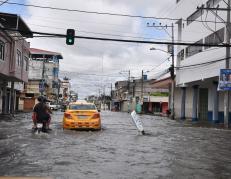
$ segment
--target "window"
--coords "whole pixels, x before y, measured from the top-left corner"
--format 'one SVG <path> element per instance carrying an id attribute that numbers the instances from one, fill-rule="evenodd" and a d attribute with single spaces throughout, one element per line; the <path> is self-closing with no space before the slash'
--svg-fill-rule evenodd
<path id="1" fill-rule="evenodd" d="M 5 49 L 4 42 L 0 41 L 0 60 L 4 60 L 4 51 Z"/>
<path id="2" fill-rule="evenodd" d="M 199 9 L 196 11 L 191 15 L 187 18 L 187 25 L 188 25 L 194 21 L 198 18 L 203 15 L 204 11 L 204 9 Z"/>
<path id="3" fill-rule="evenodd" d="M 70 110 L 96 110 L 96 109 L 95 105 L 91 104 L 71 104 L 69 107 Z"/>
<path id="4" fill-rule="evenodd" d="M 211 34 L 206 37 L 205 38 L 205 44 L 209 44 L 216 45 L 221 43 L 224 42 L 224 28 L 221 29 Z M 205 47 L 205 49 L 211 48 L 209 47 Z"/>
<path id="5" fill-rule="evenodd" d="M 28 71 L 28 57 L 24 56 L 24 62 L 23 67 L 25 71 Z"/>
<path id="6" fill-rule="evenodd" d="M 17 60 L 16 58 L 18 66 L 22 66 L 22 62 L 21 53 L 18 49 L 17 52 Z"/>
<path id="7" fill-rule="evenodd" d="M 186 48 L 186 58 L 194 55 L 200 52 L 202 52 L 202 46 L 190 46 Z M 194 44 L 202 44 L 203 42 L 202 38 L 201 40 L 198 41 Z"/>
<path id="8" fill-rule="evenodd" d="M 177 59 L 181 61 L 184 60 L 184 49 L 182 49 L 177 55 Z"/>

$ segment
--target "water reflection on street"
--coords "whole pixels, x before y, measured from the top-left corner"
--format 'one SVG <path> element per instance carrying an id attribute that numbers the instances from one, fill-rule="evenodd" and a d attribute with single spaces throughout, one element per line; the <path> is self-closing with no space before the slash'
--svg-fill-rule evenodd
<path id="1" fill-rule="evenodd" d="M 57 112 L 53 114 L 51 128 L 54 130 L 49 134 L 42 133 L 38 134 L 32 134 L 31 131 L 32 124 L 31 119 L 31 113 L 24 113 L 16 115 L 14 119 L 10 119 L 1 117 L 0 124 L 0 176 L 50 176 L 54 178 L 71 178 L 76 179 L 81 178 L 103 178 L 107 179 L 114 178 L 143 178 L 147 179 L 160 178 L 231 178 L 231 145 L 230 141 L 231 137 L 231 131 L 222 129 L 201 127 L 195 127 L 164 118 L 144 115 L 141 116 L 147 135 L 142 135 L 138 133 L 128 113 L 110 112 L 101 112 L 103 129 L 100 131 L 86 131 L 62 130 L 62 117 L 63 113 Z"/>

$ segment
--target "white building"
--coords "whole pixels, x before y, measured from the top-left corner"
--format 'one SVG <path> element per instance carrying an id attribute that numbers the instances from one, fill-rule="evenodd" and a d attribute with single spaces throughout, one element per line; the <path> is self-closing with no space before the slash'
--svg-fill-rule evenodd
<path id="1" fill-rule="evenodd" d="M 220 69 L 225 69 L 225 62 L 226 48 L 222 47 L 191 46 L 190 46 L 177 46 L 176 81 L 176 86 L 180 88 L 175 89 L 175 116 L 178 118 L 190 118 L 193 120 L 203 120 L 224 123 L 224 92 L 220 91 L 217 91 Z M 177 40 L 181 42 L 201 43 L 210 44 L 220 44 L 225 43 L 226 31 L 226 27 L 224 22 L 227 18 L 227 11 L 212 10 L 214 11 L 203 9 L 208 7 L 212 8 L 216 7 L 223 8 L 227 8 L 227 4 L 221 0 L 201 0 L 197 1 L 187 0 L 176 0 L 176 8 L 174 12 L 175 18 L 180 19 L 175 25 L 177 32 Z M 198 6 L 203 8 L 197 8 Z"/>

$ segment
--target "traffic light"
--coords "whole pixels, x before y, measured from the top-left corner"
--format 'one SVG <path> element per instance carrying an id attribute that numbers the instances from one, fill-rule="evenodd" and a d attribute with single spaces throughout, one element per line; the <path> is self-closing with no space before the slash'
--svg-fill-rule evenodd
<path id="1" fill-rule="evenodd" d="M 75 36 L 75 30 L 73 29 L 67 29 L 66 38 L 66 44 L 69 45 L 73 45 L 74 44 Z"/>

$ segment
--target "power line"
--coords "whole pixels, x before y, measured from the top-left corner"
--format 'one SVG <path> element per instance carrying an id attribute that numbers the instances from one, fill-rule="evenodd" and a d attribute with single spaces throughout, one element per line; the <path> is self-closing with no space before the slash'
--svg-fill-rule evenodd
<path id="1" fill-rule="evenodd" d="M 113 34 L 104 33 L 96 32 L 87 31 L 77 30 L 75 29 L 75 31 L 88 34 L 102 35 L 107 36 L 123 37 L 131 38 L 146 39 L 151 39 L 149 40 L 153 39 L 157 39 L 155 38 L 150 37 L 146 37 L 130 36 L 125 35 Z M 33 24 L 28 23 L 31 24 L 29 25 L 41 27 L 50 28 L 55 29 L 53 28 L 58 29 L 66 30 L 66 28 L 56 27 L 48 26 Z M 166 39 L 160 39 L 163 40 L 168 40 Z M 159 38 L 158 40 L 160 40 Z"/>
<path id="2" fill-rule="evenodd" d="M 151 16 L 132 15 L 128 14 L 111 13 L 105 12 L 92 11 L 88 11 L 76 9 L 61 8 L 48 6 L 44 6 L 29 4 L 20 3 L 12 2 L 5 2 L 5 3 L 13 5 L 25 6 L 30 7 L 46 9 L 56 10 L 61 11 L 76 12 L 92 14 L 104 15 L 117 16 L 128 17 L 135 18 L 154 19 L 165 19 L 174 20 L 178 20 L 180 19 L 166 18 L 159 18 Z M 4 2 L 5 1 L 0 1 L 0 2 Z"/>
<path id="3" fill-rule="evenodd" d="M 6 1 L 2 1 L 2 3 L 0 5 L 1 6 L 6 3 L 7 3 L 8 0 L 4 0 Z"/>
<path id="4" fill-rule="evenodd" d="M 150 70 L 148 71 L 150 72 L 156 69 L 166 62 L 166 61 L 170 61 L 168 60 L 172 57 L 171 56 L 169 57 L 168 58 L 164 60 L 159 64 Z"/>
<path id="5" fill-rule="evenodd" d="M 162 17 L 148 16 L 136 15 L 126 14 L 112 13 L 106 12 L 90 11 L 75 9 L 61 8 L 48 6 L 44 6 L 29 4 L 20 3 L 12 2 L 5 2 L 5 3 L 13 5 L 16 5 L 30 7 L 46 9 L 56 10 L 60 11 L 75 12 L 91 14 L 103 15 L 116 16 L 122 17 L 137 18 L 147 19 L 151 19 L 166 20 L 177 21 L 180 20 L 176 18 Z M 202 22 L 199 20 L 192 20 L 196 22 Z M 183 19 L 181 20 L 186 21 L 188 21 L 189 20 Z M 213 22 L 214 24 L 214 21 L 206 21 L 209 22 Z M 5 1 L 0 1 L 0 2 L 4 2 Z M 222 23 L 224 22 L 219 22 Z"/>
<path id="6" fill-rule="evenodd" d="M 210 64 L 211 64 L 222 61 L 228 59 L 226 58 L 223 58 L 219 59 L 207 62 L 195 64 L 183 66 L 174 67 L 177 69 L 188 68 L 192 67 L 205 65 Z"/>
<path id="7" fill-rule="evenodd" d="M 84 31 L 75 29 L 75 31 L 82 32 L 80 33 L 93 34 L 99 35 L 112 36 L 125 37 L 132 38 L 145 39 L 154 40 L 158 40 L 167 41 L 168 39 L 159 38 L 140 36 L 134 36 L 122 35 L 116 34 L 100 33 L 101 32 L 97 33 L 98 32 Z M 66 28 L 51 26 L 42 25 L 27 23 L 33 26 L 43 27 L 47 28 L 56 29 L 66 30 Z M 179 40 L 175 40 L 175 42 L 194 42 L 192 41 L 187 41 Z M 49 37 L 47 36 L 32 36 L 35 37 Z M 120 32 L 123 33 L 127 34 L 127 32 Z M 133 34 L 139 34 L 137 33 L 130 33 Z M 57 37 L 55 36 L 48 36 L 51 37 Z M 143 34 L 146 35 L 148 34 Z M 198 33 L 197 31 L 196 33 Z M 141 33 L 140 35 L 142 35 Z"/>
<path id="8" fill-rule="evenodd" d="M 215 34 L 215 35 L 222 44 L 224 44 L 223 41 L 217 32 L 216 29 L 214 30 L 208 26 L 210 25 L 207 24 L 207 22 L 204 23 L 206 24 L 202 23 L 204 27 Z M 208 13 L 208 11 L 207 11 L 205 19 L 207 19 Z M 215 27 L 217 22 L 215 19 Z M 215 15 L 215 17 L 218 17 L 218 15 Z M 211 12 L 214 14 L 214 13 L 212 10 Z M 202 15 L 201 18 L 202 20 Z"/>
<path id="9" fill-rule="evenodd" d="M 170 45 L 174 45 L 191 46 L 196 46 L 213 47 L 231 47 L 231 44 L 213 44 L 199 43 L 195 43 L 177 42 L 169 42 L 153 41 L 135 40 L 122 39 L 108 38 L 95 37 L 85 36 L 75 36 L 75 38 L 82 39 L 93 40 L 106 41 L 110 41 L 126 43 L 133 43 L 150 44 L 155 44 Z M 36 34 L 43 35 L 54 36 L 58 38 L 66 38 L 66 35 L 64 34 L 50 33 L 44 32 L 40 32 L 32 31 L 29 33 Z M 3 30 L 16 31 L 20 33 L 27 33 L 29 32 L 27 32 L 20 30 L 13 29 L 7 28 L 0 28 L 1 29 Z"/>
<path id="10" fill-rule="evenodd" d="M 143 37 L 131 36 L 129 37 L 140 38 L 147 39 L 164 40 L 169 40 L 167 39 L 155 38 L 150 36 L 150 34 L 133 33 L 129 32 L 115 30 L 111 30 L 109 31 L 117 32 L 125 34 L 131 34 L 140 35 L 144 35 Z M 45 16 L 35 16 L 37 17 L 41 17 L 43 18 L 42 21 L 54 22 L 65 21 L 63 22 L 71 21 L 75 21 L 77 20 L 69 19 L 61 19 L 61 21 L 59 17 L 59 19 L 55 19 L 55 20 L 49 17 Z M 33 26 L 43 27 L 47 28 L 60 29 L 64 30 L 65 29 L 66 31 L 66 28 L 60 27 L 48 26 L 35 24 L 27 23 L 30 24 Z M 89 33 L 96 34 L 96 32 L 85 31 L 75 30 L 77 31 L 85 33 Z M 122 26 L 118 24 L 117 25 L 115 24 L 102 24 L 105 25 L 107 25 Z M 174 41 L 185 42 L 182 40 L 176 40 Z M 112 34 L 112 36 L 117 36 L 117 34 Z M 130 26 L 124 26 L 127 28 Z M 48 20 L 48 19 L 52 19 L 53 20 Z M 103 33 L 98 33 L 101 34 L 103 35 Z M 214 23 L 218 23 L 220 22 L 216 22 Z M 61 23 L 62 25 L 65 23 Z M 68 27 L 68 24 L 64 24 L 67 25 Z M 164 29 L 165 31 L 167 30 L 165 29 Z M 194 32 L 197 33 L 199 32 Z M 189 42 L 191 41 L 186 41 Z M 84 22 L 86 22 L 85 20 Z M 89 21 L 88 23 L 90 23 Z M 92 21 L 91 23 L 93 23 Z M 148 37 L 145 37 L 146 36 Z"/>

